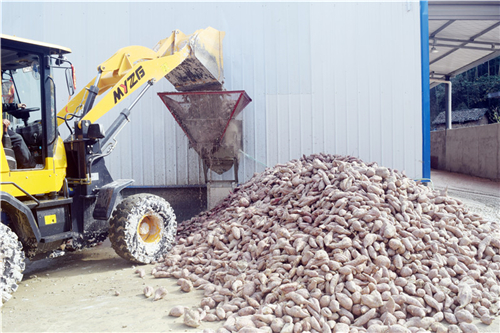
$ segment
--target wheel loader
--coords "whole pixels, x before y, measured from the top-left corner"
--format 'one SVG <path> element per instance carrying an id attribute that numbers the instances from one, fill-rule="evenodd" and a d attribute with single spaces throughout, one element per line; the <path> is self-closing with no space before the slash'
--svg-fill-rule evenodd
<path id="1" fill-rule="evenodd" d="M 221 91 L 223 82 L 222 41 L 224 33 L 209 27 L 188 35 L 176 30 L 169 37 L 159 41 L 153 49 L 141 46 L 129 46 L 121 49 L 97 67 L 97 75 L 75 96 L 75 74 L 73 66 L 66 56 L 71 50 L 64 47 L 6 35 L 1 35 L 2 117 L 18 125 L 9 129 L 3 125 L 0 153 L 0 187 L 1 209 L 0 238 L 0 285 L 3 303 L 8 300 L 22 278 L 25 257 L 33 260 L 64 250 L 75 250 L 95 245 L 109 237 L 113 248 L 120 256 L 135 263 L 149 263 L 157 261 L 172 247 L 177 227 L 175 215 L 169 203 L 162 198 L 149 194 L 132 195 L 123 199 L 121 191 L 134 181 L 127 179 L 114 180 L 106 168 L 104 157 L 110 154 L 116 146 L 118 133 L 130 120 L 131 110 L 150 87 L 164 77 L 170 81 L 178 91 Z M 134 96 L 130 104 L 121 111 L 114 122 L 106 130 L 97 122 L 100 117 L 125 100 L 130 95 Z M 19 146 L 14 145 L 9 132 L 23 140 L 34 163 L 34 167 L 23 168 L 17 163 Z M 57 110 L 56 97 L 67 93 L 73 96 L 68 104 Z M 57 86 L 54 77 L 58 71 L 66 80 L 64 88 Z M 64 140 L 59 130 L 62 125 L 70 132 Z"/>

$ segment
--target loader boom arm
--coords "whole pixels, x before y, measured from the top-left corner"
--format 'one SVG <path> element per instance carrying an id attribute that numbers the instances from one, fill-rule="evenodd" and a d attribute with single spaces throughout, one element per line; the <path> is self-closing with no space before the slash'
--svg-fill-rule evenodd
<path id="1" fill-rule="evenodd" d="M 106 61 L 98 66 L 98 75 L 91 80 L 71 101 L 58 112 L 58 126 L 64 122 L 64 117 L 69 114 L 77 114 L 83 116 L 79 121 L 88 120 L 93 123 L 122 101 L 146 82 L 153 84 L 165 76 L 179 90 L 190 90 L 221 89 L 223 77 L 222 68 L 222 41 L 224 33 L 209 27 L 205 29 L 201 29 L 188 36 L 177 30 L 173 32 L 171 36 L 162 40 L 152 49 L 141 46 L 129 46 L 121 49 Z M 92 94 L 93 89 L 98 96 L 103 95 L 96 105 L 93 105 Z M 86 102 L 91 104 L 86 113 L 82 114 Z"/>

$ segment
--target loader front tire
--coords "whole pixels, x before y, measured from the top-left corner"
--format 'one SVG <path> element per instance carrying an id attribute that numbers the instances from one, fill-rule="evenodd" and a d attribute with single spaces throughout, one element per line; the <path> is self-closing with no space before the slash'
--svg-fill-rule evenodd
<path id="1" fill-rule="evenodd" d="M 0 222 L 0 290 L 2 298 L 2 302 L 0 305 L 6 302 L 11 298 L 11 294 L 16 291 L 18 287 L 18 283 L 22 280 L 25 267 L 25 256 L 23 251 L 21 242 L 19 242 L 17 235 L 11 231 L 9 227 Z"/>
<path id="2" fill-rule="evenodd" d="M 124 199 L 115 209 L 110 220 L 109 238 L 113 248 L 118 255 L 125 259 L 135 263 L 147 264 L 156 262 L 161 258 L 172 248 L 175 238 L 177 230 L 177 224 L 174 212 L 169 203 L 162 198 L 151 194 L 136 194 Z"/>

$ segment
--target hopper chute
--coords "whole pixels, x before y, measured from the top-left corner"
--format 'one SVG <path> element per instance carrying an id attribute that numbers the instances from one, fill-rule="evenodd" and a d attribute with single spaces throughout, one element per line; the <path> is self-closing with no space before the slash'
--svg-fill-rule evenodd
<path id="1" fill-rule="evenodd" d="M 188 138 L 191 146 L 203 160 L 205 169 L 205 178 L 207 181 L 207 168 L 219 174 L 226 172 L 234 165 L 235 169 L 235 177 L 237 178 L 238 157 L 241 146 L 241 122 L 234 118 L 252 101 L 245 91 L 241 91 L 164 92 L 158 94 Z"/>

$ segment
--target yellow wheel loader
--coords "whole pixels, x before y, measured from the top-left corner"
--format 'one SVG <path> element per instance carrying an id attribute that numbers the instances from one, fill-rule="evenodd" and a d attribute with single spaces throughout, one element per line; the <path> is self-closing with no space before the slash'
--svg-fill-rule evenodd
<path id="1" fill-rule="evenodd" d="M 0 187 L 1 209 L 0 238 L 0 286 L 3 302 L 8 300 L 22 278 L 25 257 L 33 259 L 63 250 L 84 248 L 101 242 L 109 236 L 114 249 L 122 257 L 136 263 L 154 263 L 172 247 L 177 227 L 174 212 L 166 200 L 150 194 L 140 194 L 122 198 L 121 191 L 134 180 L 113 180 L 105 165 L 104 157 L 113 151 L 118 133 L 128 121 L 131 110 L 147 89 L 164 77 L 168 79 L 178 91 L 190 91 L 222 90 L 223 79 L 222 44 L 224 33 L 209 27 L 188 35 L 176 30 L 167 38 L 162 40 L 152 49 L 140 46 L 126 46 L 97 67 L 97 76 L 74 96 L 74 69 L 65 56 L 72 51 L 68 48 L 6 35 L 1 36 L 2 105 L 3 125 L 0 153 Z M 135 98 L 128 107 L 124 108 L 108 129 L 104 130 L 97 120 L 137 90 Z M 56 97 L 68 92 L 74 97 L 57 112 Z M 58 87 L 53 77 L 58 70 L 66 80 L 66 87 Z M 70 133 L 66 139 L 60 137 L 59 126 L 66 126 Z"/>

